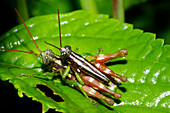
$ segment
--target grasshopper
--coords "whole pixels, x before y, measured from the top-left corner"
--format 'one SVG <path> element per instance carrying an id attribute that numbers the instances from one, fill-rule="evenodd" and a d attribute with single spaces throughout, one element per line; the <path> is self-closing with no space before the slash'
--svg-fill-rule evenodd
<path id="1" fill-rule="evenodd" d="M 108 88 L 108 85 L 112 87 L 120 83 L 120 81 L 126 82 L 127 78 L 123 76 L 119 75 L 115 73 L 107 67 L 104 63 L 107 62 L 112 59 L 119 57 L 123 57 L 127 56 L 127 52 L 128 53 L 126 49 L 123 49 L 117 52 L 112 54 L 108 54 L 104 55 L 104 54 L 91 55 L 86 57 L 82 57 L 82 56 L 76 53 L 71 50 L 71 46 L 67 45 L 64 47 L 62 47 L 60 22 L 59 9 L 58 12 L 58 18 L 59 32 L 60 44 L 60 48 L 47 42 L 44 42 L 47 44 L 56 48 L 60 51 L 61 55 L 55 55 L 57 54 L 53 53 L 51 49 L 46 49 L 45 51 L 41 51 L 32 36 L 30 32 L 22 18 L 16 8 L 15 10 L 20 18 L 25 27 L 33 41 L 40 54 L 39 54 L 32 52 L 25 51 L 19 50 L 15 50 L 0 48 L 0 50 L 11 51 L 33 54 L 37 56 L 42 58 L 43 64 L 44 64 L 55 73 L 59 73 L 62 77 L 63 80 L 70 86 L 76 87 L 79 90 L 83 93 L 85 97 L 89 99 L 88 95 L 89 96 L 95 98 L 97 98 L 104 101 L 109 105 L 113 105 L 114 104 L 114 100 L 105 96 L 98 91 L 100 91 L 108 93 L 112 95 L 117 99 L 121 97 L 121 94 L 118 93 Z"/>

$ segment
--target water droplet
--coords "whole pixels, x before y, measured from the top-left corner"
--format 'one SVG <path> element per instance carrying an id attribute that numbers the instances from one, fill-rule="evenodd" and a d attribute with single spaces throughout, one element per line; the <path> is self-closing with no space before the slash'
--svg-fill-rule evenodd
<path id="1" fill-rule="evenodd" d="M 36 36 L 32 38 L 35 40 L 38 39 L 38 36 Z"/>
<path id="2" fill-rule="evenodd" d="M 143 82 L 144 84 L 146 76 L 142 76 L 139 80 L 142 84 Z"/>
<path id="3" fill-rule="evenodd" d="M 132 83 L 134 83 L 135 79 L 134 81 L 134 78 L 128 78 L 128 81 Z"/>
<path id="4" fill-rule="evenodd" d="M 150 71 L 150 67 L 149 69 L 147 69 L 144 71 L 143 72 L 146 76 Z"/>
<path id="5" fill-rule="evenodd" d="M 90 23 L 86 22 L 85 25 L 88 25 Z"/>
<path id="6" fill-rule="evenodd" d="M 14 42 L 15 46 L 17 43 L 18 42 Z"/>
<path id="7" fill-rule="evenodd" d="M 128 27 L 126 24 L 123 29 L 127 29 Z"/>
<path id="8" fill-rule="evenodd" d="M 17 32 L 18 30 L 19 29 L 14 29 L 13 32 Z"/>
<path id="9" fill-rule="evenodd" d="M 61 25 L 69 23 L 67 22 L 69 21 L 65 21 L 60 23 Z"/>
<path id="10" fill-rule="evenodd" d="M 32 27 L 36 24 L 31 24 L 27 26 Z"/>
<path id="11" fill-rule="evenodd" d="M 67 34 L 64 35 L 66 36 L 71 36 L 71 34 L 69 33 Z"/>

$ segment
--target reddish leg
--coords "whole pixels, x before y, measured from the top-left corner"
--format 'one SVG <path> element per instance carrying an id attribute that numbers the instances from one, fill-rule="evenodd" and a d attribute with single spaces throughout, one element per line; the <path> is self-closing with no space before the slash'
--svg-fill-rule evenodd
<path id="1" fill-rule="evenodd" d="M 97 68 L 102 72 L 105 74 L 118 78 L 124 82 L 128 81 L 127 80 L 127 77 L 122 76 L 114 72 L 108 68 L 105 64 L 96 62 L 97 61 L 95 61 L 90 62 L 96 66 L 96 68 Z"/>
<path id="2" fill-rule="evenodd" d="M 114 104 L 114 100 L 103 95 L 98 92 L 91 87 L 87 86 L 88 85 L 83 85 L 82 87 L 83 89 L 87 94 L 89 96 L 103 100 L 109 105 L 113 105 Z"/>
<path id="3" fill-rule="evenodd" d="M 123 49 L 117 52 L 112 54 L 108 54 L 104 55 L 105 54 L 97 55 L 93 55 L 86 57 L 89 59 L 94 59 L 96 60 L 91 60 L 91 63 L 95 65 L 99 70 L 105 74 L 118 78 L 122 81 L 125 82 L 127 81 L 127 77 L 122 76 L 118 74 L 117 74 L 108 68 L 104 63 L 112 59 L 119 57 L 123 57 L 127 56 L 128 52 L 126 49 Z"/>
<path id="4" fill-rule="evenodd" d="M 105 96 L 101 94 L 97 91 L 92 88 L 93 85 L 89 84 L 89 86 L 85 85 L 82 85 L 82 88 L 88 96 L 96 98 L 104 101 L 109 105 L 113 105 L 114 104 L 114 100 L 110 98 L 106 97 Z M 71 76 L 69 79 L 75 81 L 76 79 L 76 77 L 72 75 Z M 82 91 L 79 87 L 75 86 L 78 90 L 82 92 Z M 89 81 L 84 79 L 83 81 L 86 81 L 86 83 Z M 93 79 L 92 76 L 91 78 Z"/>
<path id="5" fill-rule="evenodd" d="M 121 49 L 123 50 L 119 50 L 118 52 L 111 54 L 105 54 L 107 55 L 102 54 L 98 55 L 92 55 L 87 57 L 97 57 L 97 59 L 95 61 L 99 63 L 104 63 L 112 59 L 120 57 L 123 57 L 127 56 L 128 52 L 126 49 Z"/>
<path id="6" fill-rule="evenodd" d="M 106 87 L 101 83 L 97 80 L 89 76 L 83 76 L 82 79 L 86 85 L 87 85 L 97 90 L 105 92 L 112 94 L 116 99 L 117 97 L 117 99 L 121 97 L 121 94 L 118 93 L 111 90 Z"/>
<path id="7" fill-rule="evenodd" d="M 82 76 L 82 79 L 86 85 L 83 85 L 82 87 L 84 91 L 85 91 L 87 95 L 98 99 L 104 100 L 108 105 L 112 105 L 114 104 L 114 100 L 110 98 L 106 97 L 98 92 L 99 91 L 93 90 L 95 89 L 105 92 L 112 94 L 115 98 L 120 98 L 121 96 L 122 95 L 111 90 L 106 87 L 101 83 L 93 78 L 89 76 Z M 75 81 L 76 79 L 76 77 L 72 75 L 71 76 L 69 79 Z M 77 89 L 81 91 L 79 88 L 80 87 L 76 87 Z"/>

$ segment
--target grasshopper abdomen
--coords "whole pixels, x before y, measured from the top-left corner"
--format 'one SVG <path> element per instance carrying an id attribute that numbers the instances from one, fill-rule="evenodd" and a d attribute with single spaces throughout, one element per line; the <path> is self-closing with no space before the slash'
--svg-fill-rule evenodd
<path id="1" fill-rule="evenodd" d="M 77 64 L 77 68 L 84 72 L 84 73 L 93 77 L 101 81 L 101 82 L 108 83 L 110 82 L 108 81 L 110 81 L 108 77 L 100 71 L 93 65 L 91 63 L 81 56 L 72 51 L 69 55 L 69 57 L 68 61 L 72 63 L 70 64 L 75 64 L 73 63 Z"/>

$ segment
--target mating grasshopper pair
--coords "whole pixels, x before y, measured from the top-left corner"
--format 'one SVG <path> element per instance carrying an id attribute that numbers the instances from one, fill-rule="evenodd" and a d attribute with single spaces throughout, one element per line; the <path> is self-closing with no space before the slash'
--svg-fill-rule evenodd
<path id="1" fill-rule="evenodd" d="M 98 54 L 85 57 L 85 58 L 76 53 L 72 51 L 70 46 L 68 44 L 64 47 L 62 47 L 61 36 L 60 22 L 59 9 L 58 12 L 58 22 L 59 28 L 60 44 L 60 48 L 53 45 L 47 42 L 45 42 L 45 43 L 54 47 L 60 50 L 61 54 L 60 56 L 53 53 L 51 49 L 47 49 L 43 52 L 40 50 L 32 36 L 23 20 L 17 10 L 15 9 L 18 15 L 23 23 L 34 43 L 38 50 L 39 50 L 40 54 L 25 51 L 17 50 L 6 49 L 0 48 L 0 50 L 11 51 L 21 52 L 26 53 L 33 54 L 37 56 L 42 58 L 44 64 L 51 70 L 55 73 L 59 73 L 63 77 L 62 78 L 68 85 L 76 87 L 79 90 L 88 98 L 88 96 L 89 96 L 100 99 L 104 101 L 109 105 L 113 105 L 115 101 L 111 98 L 109 98 L 98 92 L 104 92 L 108 93 L 112 95 L 117 99 L 121 97 L 121 94 L 111 90 L 106 86 L 111 86 L 111 88 L 115 85 L 119 84 L 121 80 L 122 81 L 124 82 L 128 79 L 126 77 L 119 75 L 115 73 L 107 67 L 104 63 L 107 62 L 112 59 L 119 57 L 123 57 L 127 56 L 127 52 L 128 53 L 126 49 L 123 49 L 113 54 L 101 55 Z"/>

